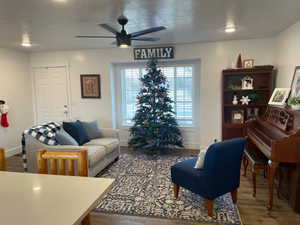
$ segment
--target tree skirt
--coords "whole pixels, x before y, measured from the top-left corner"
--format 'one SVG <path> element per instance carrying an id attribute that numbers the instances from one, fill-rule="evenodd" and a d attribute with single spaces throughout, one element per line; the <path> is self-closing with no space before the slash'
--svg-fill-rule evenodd
<path id="1" fill-rule="evenodd" d="M 115 180 L 112 187 L 109 191 L 100 201 L 95 210 L 98 212 L 128 215 L 155 217 L 179 220 L 183 220 L 195 222 L 237 225 L 242 224 L 238 210 L 231 200 L 231 195 L 227 194 L 214 200 L 214 217 L 207 216 L 207 209 L 204 199 L 198 195 L 194 194 L 189 191 L 182 188 L 180 190 L 178 200 L 174 199 L 173 194 L 173 187 L 170 178 L 170 169 L 171 165 L 189 158 L 176 155 L 168 155 L 152 156 L 141 154 L 122 154 L 117 162 L 113 164 L 103 171 L 98 177 L 107 178 L 114 178 Z"/>

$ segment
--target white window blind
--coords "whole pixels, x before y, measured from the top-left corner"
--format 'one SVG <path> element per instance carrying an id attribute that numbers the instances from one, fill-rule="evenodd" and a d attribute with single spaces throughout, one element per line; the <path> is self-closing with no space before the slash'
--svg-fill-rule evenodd
<path id="1" fill-rule="evenodd" d="M 174 102 L 173 107 L 176 114 L 176 118 L 179 125 L 183 127 L 189 127 L 194 125 L 194 120 L 193 116 L 194 104 L 193 100 L 194 92 L 193 78 L 194 74 L 194 69 L 193 65 L 180 65 L 176 66 L 164 66 L 160 67 L 163 73 L 167 78 L 169 86 L 169 95 Z M 146 73 L 145 68 L 141 67 L 137 67 L 129 68 L 122 68 L 121 71 L 122 113 L 122 125 L 129 126 L 133 124 L 132 118 L 133 118 L 137 109 L 137 100 L 136 98 L 139 92 L 141 83 L 140 83 L 139 79 L 142 75 Z"/>

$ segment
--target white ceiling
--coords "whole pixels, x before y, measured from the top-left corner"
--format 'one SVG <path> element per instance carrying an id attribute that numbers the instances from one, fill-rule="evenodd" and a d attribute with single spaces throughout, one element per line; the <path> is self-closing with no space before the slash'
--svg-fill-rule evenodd
<path id="1" fill-rule="evenodd" d="M 113 47 L 109 44 L 114 40 L 98 39 L 94 40 L 88 39 L 76 39 L 74 35 L 107 35 L 111 34 L 96 25 L 100 23 L 108 23 L 117 28 L 116 18 L 122 13 L 130 19 L 127 27 L 128 33 L 154 26 L 166 26 L 168 30 L 144 36 L 151 37 L 158 37 L 162 39 L 157 44 L 185 43 L 257 38 L 273 36 L 294 23 L 300 19 L 300 0 L 0 0 L 0 47 L 10 47 L 22 49 L 20 45 L 23 33 L 28 33 L 34 46 L 30 50 L 37 51 Z M 224 33 L 224 27 L 231 22 L 237 24 L 237 32 L 230 34 Z"/>

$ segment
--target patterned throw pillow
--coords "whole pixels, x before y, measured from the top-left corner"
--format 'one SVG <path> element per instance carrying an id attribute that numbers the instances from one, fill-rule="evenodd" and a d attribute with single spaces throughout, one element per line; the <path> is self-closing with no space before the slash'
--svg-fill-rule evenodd
<path id="1" fill-rule="evenodd" d="M 203 148 L 205 149 L 201 149 L 198 155 L 198 158 L 194 167 L 194 168 L 199 169 L 199 168 L 203 168 L 204 164 L 205 156 L 208 149 L 209 148 Z"/>

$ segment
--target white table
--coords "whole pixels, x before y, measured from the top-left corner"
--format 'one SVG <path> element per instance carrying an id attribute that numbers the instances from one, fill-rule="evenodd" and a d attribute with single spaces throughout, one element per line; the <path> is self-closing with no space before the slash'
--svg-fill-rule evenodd
<path id="1" fill-rule="evenodd" d="M 5 172 L 0 172 L 0 225 L 67 225 L 80 224 L 81 220 L 94 208 L 96 203 L 111 185 L 114 180 L 105 178 L 96 178 L 78 177 L 51 175 Z"/>

